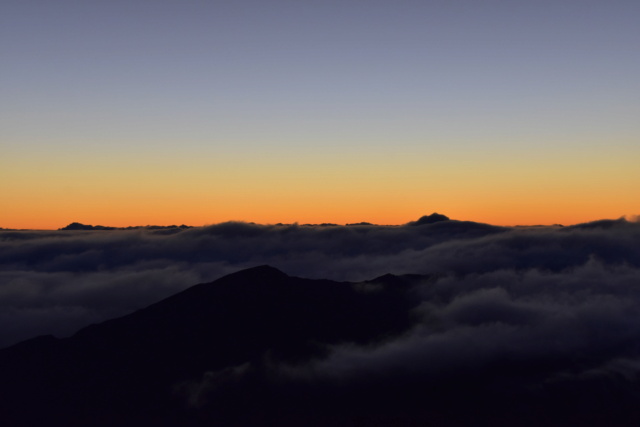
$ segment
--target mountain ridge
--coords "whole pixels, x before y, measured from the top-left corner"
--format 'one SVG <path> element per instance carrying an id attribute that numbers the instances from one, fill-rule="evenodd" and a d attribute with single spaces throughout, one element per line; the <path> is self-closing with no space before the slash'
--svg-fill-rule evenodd
<path id="1" fill-rule="evenodd" d="M 76 426 L 248 426 L 351 426 L 355 425 L 398 426 L 590 425 L 595 426 L 626 426 L 640 423 L 640 380 L 628 374 L 637 354 L 634 334 L 611 334 L 622 326 L 634 327 L 628 313 L 616 311 L 606 335 L 598 324 L 603 309 L 590 313 L 580 304 L 567 324 L 560 313 L 549 316 L 548 308 L 536 309 L 525 292 L 520 300 L 510 300 L 515 293 L 529 290 L 486 285 L 465 288 L 435 276 L 386 274 L 360 283 L 293 277 L 269 265 L 260 265 L 191 287 L 127 315 L 85 327 L 66 339 L 43 335 L 0 350 L 0 420 L 11 426 L 55 425 Z M 547 346 L 535 341 L 548 335 Z M 568 336 L 561 330 L 569 325 Z"/>
<path id="2" fill-rule="evenodd" d="M 341 342 L 367 343 L 389 334 L 396 335 L 411 325 L 406 315 L 410 302 L 399 294 L 362 293 L 349 283 L 295 278 L 267 265 L 262 265 L 225 276 L 215 281 L 194 286 L 131 314 L 83 328 L 69 338 L 38 337 L 0 350 L 0 371 L 6 380 L 0 387 L 2 400 L 0 416 L 16 423 L 23 418 L 27 424 L 42 421 L 27 409 L 35 403 L 47 417 L 53 416 L 68 425 L 81 425 L 92 420 L 91 412 L 109 409 L 112 413 L 107 424 L 125 422 L 153 413 L 168 415 L 167 411 L 180 414 L 179 419 L 189 418 L 171 391 L 176 385 L 210 372 L 252 362 L 260 364 L 265 356 L 289 363 L 323 356 L 326 345 L 335 345 Z M 71 402 L 81 402 L 79 411 L 70 407 Z"/>

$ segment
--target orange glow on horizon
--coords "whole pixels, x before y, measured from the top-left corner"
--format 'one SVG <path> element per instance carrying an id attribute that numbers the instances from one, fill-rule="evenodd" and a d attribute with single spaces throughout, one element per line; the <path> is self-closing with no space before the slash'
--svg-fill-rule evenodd
<path id="1" fill-rule="evenodd" d="M 375 154 L 346 151 L 334 159 L 332 154 L 295 158 L 266 153 L 245 159 L 239 156 L 165 159 L 119 159 L 106 156 L 92 160 L 81 156 L 58 158 L 58 162 L 25 158 L 5 165 L 0 170 L 0 188 L 4 204 L 0 212 L 0 227 L 18 229 L 58 229 L 72 222 L 119 227 L 142 225 L 187 225 L 198 226 L 234 220 L 265 224 L 286 223 L 348 223 L 367 222 L 383 225 L 400 225 L 435 212 L 457 219 L 500 225 L 567 225 L 640 213 L 637 189 L 640 173 L 635 156 L 620 152 L 608 156 L 597 150 L 553 156 L 531 153 L 521 158 L 509 153 L 484 152 L 477 154 L 442 153 L 438 156 L 387 153 Z"/>
<path id="2" fill-rule="evenodd" d="M 47 217 L 34 214 L 17 218 L 4 217 L 1 228 L 12 229 L 55 230 L 74 222 L 78 222 L 89 225 L 98 225 L 118 227 L 154 225 L 177 225 L 204 226 L 229 221 L 254 222 L 260 224 L 292 223 L 307 224 L 334 223 L 340 225 L 351 223 L 367 222 L 379 225 L 401 225 L 418 219 L 422 216 L 436 212 L 446 215 L 454 220 L 471 221 L 503 226 L 530 225 L 552 225 L 556 224 L 569 225 L 603 219 L 616 219 L 626 215 L 622 212 L 614 212 L 604 209 L 600 212 L 576 214 L 557 214 L 541 212 L 537 213 L 523 209 L 519 211 L 509 212 L 455 209 L 425 209 L 408 212 L 392 212 L 376 211 L 357 213 L 348 213 L 306 214 L 299 212 L 268 212 L 244 216 L 230 211 L 222 212 L 189 212 L 182 210 L 175 212 L 158 212 L 146 213 L 138 210 L 131 212 L 115 208 L 110 211 L 101 210 L 97 212 L 84 211 L 70 216 L 66 211 L 53 209 L 49 211 Z"/>

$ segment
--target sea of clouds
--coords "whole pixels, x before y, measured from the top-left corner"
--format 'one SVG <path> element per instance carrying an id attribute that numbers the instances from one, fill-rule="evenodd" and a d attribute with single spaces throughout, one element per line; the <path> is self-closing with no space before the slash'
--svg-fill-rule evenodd
<path id="1" fill-rule="evenodd" d="M 545 227 L 511 228 L 461 221 L 414 222 L 403 226 L 354 225 L 346 226 L 260 225 L 251 223 L 231 222 L 196 228 L 112 230 L 0 231 L 0 347 L 41 334 L 68 336 L 85 325 L 132 312 L 193 285 L 214 280 L 226 274 L 257 265 L 269 264 L 292 276 L 350 281 L 368 280 L 388 273 L 397 274 L 416 273 L 433 275 L 433 283 L 423 289 L 418 312 L 445 328 L 455 326 L 456 336 L 447 338 L 446 348 L 454 348 L 456 340 L 476 339 L 488 343 L 483 337 L 513 337 L 513 352 L 537 349 L 535 337 L 553 337 L 570 351 L 577 351 L 575 327 L 583 334 L 601 330 L 601 339 L 615 342 L 625 331 L 638 330 L 640 278 L 640 222 L 620 219 L 599 221 L 568 227 Z M 400 360 L 403 353 L 416 354 L 416 346 L 428 353 L 440 347 L 425 343 L 435 339 L 420 326 L 390 348 L 380 347 L 377 360 Z M 348 367 L 352 375 L 368 367 L 362 362 L 357 349 L 340 349 L 317 369 Z M 531 333 L 527 343 L 518 343 L 523 327 Z M 487 357 L 492 351 L 489 344 L 485 344 Z"/>

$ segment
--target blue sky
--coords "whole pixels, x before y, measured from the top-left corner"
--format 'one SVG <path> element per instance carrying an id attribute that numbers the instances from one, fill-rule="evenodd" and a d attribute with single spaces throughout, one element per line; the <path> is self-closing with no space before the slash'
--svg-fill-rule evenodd
<path id="1" fill-rule="evenodd" d="M 132 157 L 149 159 L 161 169 L 196 167 L 204 157 L 224 164 L 239 163 L 229 180 L 253 174 L 255 162 L 267 163 L 280 170 L 290 164 L 317 167 L 341 156 L 349 160 L 335 167 L 342 172 L 391 163 L 399 171 L 416 170 L 417 180 L 430 178 L 420 174 L 419 166 L 446 165 L 467 179 L 464 163 L 477 159 L 485 164 L 480 171 L 499 171 L 502 181 L 520 180 L 495 164 L 526 164 L 528 158 L 567 157 L 582 151 L 589 158 L 577 166 L 553 166 L 554 177 L 566 174 L 585 176 L 597 169 L 597 159 L 609 159 L 605 169 L 623 171 L 630 180 L 640 177 L 627 164 L 628 156 L 639 156 L 640 37 L 640 3 L 631 1 L 334 1 L 312 2 L 276 1 L 114 1 L 90 2 L 64 1 L 4 1 L 0 7 L 0 55 L 4 61 L 0 86 L 0 139 L 6 164 L 13 168 L 3 177 L 31 193 L 37 190 L 24 178 L 42 163 L 50 163 L 52 180 L 63 171 L 82 181 L 84 172 L 65 162 L 92 163 L 106 171 L 98 184 L 121 186 L 108 170 L 122 169 L 133 175 L 145 168 L 117 162 Z M 32 205 L 15 203 L 11 221 Z M 248 184 L 242 188 L 248 198 L 262 190 Z M 472 216 L 479 206 L 451 207 Z M 619 202 L 615 211 L 640 207 Z M 472 194 L 470 190 L 450 190 L 459 197 Z M 522 182 L 523 189 L 531 186 L 533 176 Z M 418 197 L 418 186 L 406 197 Z M 630 188 L 620 196 L 629 200 Z"/>

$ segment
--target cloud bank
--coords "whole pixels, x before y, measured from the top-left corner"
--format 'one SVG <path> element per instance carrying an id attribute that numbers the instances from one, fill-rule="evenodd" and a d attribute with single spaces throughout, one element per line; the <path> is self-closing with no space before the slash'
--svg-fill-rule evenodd
<path id="1" fill-rule="evenodd" d="M 293 276 L 361 282 L 387 273 L 399 274 L 412 273 L 429 274 L 438 278 L 429 295 L 425 288 L 425 301 L 450 301 L 450 305 L 429 307 L 426 302 L 422 309 L 443 324 L 459 323 L 484 309 L 473 301 L 484 301 L 486 312 L 502 309 L 516 317 L 530 314 L 532 319 L 563 311 L 560 295 L 571 285 L 585 294 L 584 304 L 596 305 L 596 298 L 632 298 L 628 296 L 606 294 L 602 289 L 622 289 L 640 278 L 640 223 L 623 220 L 608 220 L 562 228 L 507 228 L 462 221 L 429 221 L 428 217 L 404 226 L 351 225 L 341 226 L 263 225 L 232 222 L 197 228 L 139 229 L 125 230 L 0 231 L 0 347 L 40 334 L 68 335 L 87 324 L 131 312 L 197 283 L 210 281 L 229 273 L 256 265 L 270 264 Z M 335 364 L 348 363 L 348 352 L 337 352 Z M 421 333 L 417 328 L 407 342 L 420 341 Z M 526 289 L 535 289 L 531 295 L 524 293 Z"/>
<path id="2" fill-rule="evenodd" d="M 478 273 L 455 272 L 434 276 L 409 276 L 407 292 L 412 302 L 410 311 L 411 325 L 404 331 L 377 342 L 362 343 L 346 342 L 327 346 L 326 354 L 294 363 L 279 360 L 265 353 L 262 359 L 248 364 L 233 365 L 177 385 L 177 390 L 194 411 L 209 411 L 211 415 L 237 420 L 240 404 L 261 410 L 257 419 L 264 420 L 280 412 L 292 415 L 286 408 L 293 407 L 306 417 L 320 401 L 323 409 L 317 425 L 350 425 L 356 420 L 364 425 L 548 425 L 565 426 L 576 425 L 619 426 L 636 425 L 640 418 L 640 270 L 628 258 L 606 260 L 592 254 L 584 262 L 558 269 L 558 265 L 489 270 Z M 376 292 L 376 286 L 394 286 L 393 279 L 386 277 L 360 287 L 363 292 Z M 214 403 L 222 399 L 239 405 L 227 414 Z M 308 419 L 294 419 L 285 425 L 308 424 Z M 507 236 L 485 238 L 494 244 Z M 570 233 L 582 233 L 585 229 L 574 229 Z M 473 242 L 459 242 L 464 247 Z"/>

